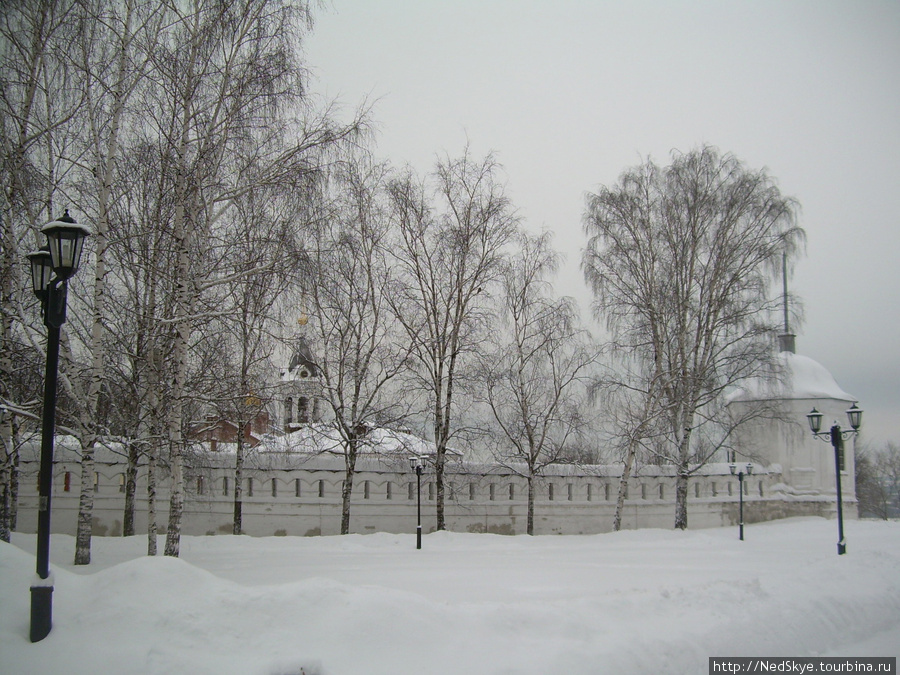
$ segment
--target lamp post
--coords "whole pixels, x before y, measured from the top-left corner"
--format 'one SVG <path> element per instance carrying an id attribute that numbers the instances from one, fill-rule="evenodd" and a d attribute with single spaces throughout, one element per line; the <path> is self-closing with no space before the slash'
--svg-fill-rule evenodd
<path id="1" fill-rule="evenodd" d="M 839 540 L 837 545 L 838 555 L 846 554 L 846 543 L 843 532 L 841 468 L 844 447 L 843 441 L 858 433 L 861 425 L 862 410 L 855 403 L 846 411 L 852 431 L 843 431 L 836 420 L 828 431 L 821 431 L 823 415 L 814 408 L 807 416 L 810 429 L 815 437 L 824 440 L 829 440 L 834 448 L 835 460 L 836 490 L 838 529 Z"/>
<path id="2" fill-rule="evenodd" d="M 52 626 L 52 603 L 53 581 L 49 568 L 51 496 L 60 330 L 66 319 L 67 281 L 79 268 L 84 238 L 90 234 L 90 228 L 77 223 L 66 211 L 62 217 L 43 226 L 41 231 L 46 235 L 47 245 L 27 255 L 30 263 L 33 291 L 40 301 L 44 324 L 48 330 L 42 420 L 42 435 L 38 485 L 39 501 L 36 556 L 36 578 L 31 587 L 31 611 L 30 634 L 31 642 L 38 642 L 49 634 Z"/>
<path id="3" fill-rule="evenodd" d="M 417 513 L 416 546 L 417 550 L 422 549 L 422 536 L 421 513 L 421 478 L 424 466 L 423 459 L 421 456 L 409 456 L 410 468 L 416 473 L 417 481 Z"/>
<path id="4" fill-rule="evenodd" d="M 739 482 L 739 540 L 743 541 L 744 539 L 743 497 L 743 493 L 744 466 L 739 471 L 736 463 L 731 463 L 729 467 L 732 475 L 737 475 Z M 752 474 L 752 463 L 747 463 L 745 467 L 747 476 Z"/>

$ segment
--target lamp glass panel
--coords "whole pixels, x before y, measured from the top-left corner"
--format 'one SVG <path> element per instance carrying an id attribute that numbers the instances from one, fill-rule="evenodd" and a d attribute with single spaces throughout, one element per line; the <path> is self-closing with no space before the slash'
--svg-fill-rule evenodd
<path id="1" fill-rule="evenodd" d="M 44 292 L 49 286 L 52 275 L 52 269 L 49 255 L 43 253 L 42 255 L 31 255 L 32 285 L 34 292 L 39 294 Z"/>
<path id="2" fill-rule="evenodd" d="M 83 236 L 77 236 L 75 240 L 74 250 L 73 255 L 73 266 L 76 271 L 80 266 L 80 262 L 82 255 L 83 248 L 85 237 Z"/>
<path id="3" fill-rule="evenodd" d="M 61 258 L 59 248 L 60 243 L 59 240 L 59 232 L 56 230 L 46 233 L 48 245 L 51 255 L 53 269 L 61 268 Z"/>
<path id="4" fill-rule="evenodd" d="M 41 277 L 39 285 L 36 287 L 43 291 L 49 288 L 53 272 L 51 266 L 47 264 L 43 264 L 39 266 L 39 268 Z"/>
<path id="5" fill-rule="evenodd" d="M 76 272 L 80 263 L 83 240 L 83 233 L 77 230 L 66 230 L 58 229 L 52 233 L 48 233 L 48 238 L 53 259 L 53 267 L 61 277 L 67 278 Z"/>
<path id="6" fill-rule="evenodd" d="M 847 411 L 848 418 L 851 426 L 854 430 L 858 429 L 861 425 L 861 416 L 863 411 L 855 404 Z"/>
<path id="7" fill-rule="evenodd" d="M 61 236 L 59 238 L 59 259 L 61 267 L 75 267 L 74 263 L 75 243 L 73 239 L 68 236 Z"/>
<path id="8" fill-rule="evenodd" d="M 813 433 L 818 433 L 821 429 L 823 414 L 818 412 L 814 407 L 811 412 L 807 416 L 810 428 Z"/>

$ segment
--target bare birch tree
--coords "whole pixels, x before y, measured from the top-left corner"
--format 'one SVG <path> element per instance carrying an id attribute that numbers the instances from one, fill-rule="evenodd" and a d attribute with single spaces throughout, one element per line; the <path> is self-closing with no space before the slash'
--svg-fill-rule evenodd
<path id="1" fill-rule="evenodd" d="M 588 195 L 584 223 L 589 240 L 582 260 L 585 276 L 595 295 L 594 310 L 605 319 L 619 348 L 633 352 L 645 362 L 644 377 L 659 387 L 658 406 L 665 418 L 667 441 L 664 459 L 676 468 L 676 528 L 687 528 L 688 479 L 717 452 L 717 443 L 691 443 L 699 427 L 719 421 L 724 390 L 745 378 L 771 374 L 773 338 L 777 327 L 777 303 L 768 294 L 783 252 L 794 255 L 804 233 L 795 223 L 795 201 L 782 195 L 774 181 L 765 171 L 750 170 L 734 157 L 705 146 L 688 154 L 675 154 L 671 165 L 662 169 L 650 161 L 623 173 L 617 184 Z"/>
<path id="2" fill-rule="evenodd" d="M 591 397 L 598 401 L 605 414 L 606 423 L 611 427 L 612 444 L 621 452 L 622 470 L 620 474 L 612 525 L 613 532 L 621 529 L 623 512 L 630 479 L 639 462 L 648 462 L 649 448 L 665 436 L 661 423 L 662 415 L 658 400 L 660 392 L 653 379 L 641 376 L 641 363 L 637 364 L 637 373 L 632 371 L 635 359 L 620 353 L 617 360 L 618 368 L 600 377 L 591 384 Z"/>
<path id="3" fill-rule="evenodd" d="M 585 427 L 586 420 L 582 414 L 586 391 L 584 385 L 587 370 L 595 358 L 588 346 L 587 334 L 577 326 L 578 311 L 572 298 L 553 298 L 550 277 L 558 267 L 558 257 L 551 248 L 549 232 L 537 237 L 526 235 L 520 236 L 520 249 L 505 269 L 502 279 L 500 297 L 502 322 L 494 329 L 493 349 L 484 355 L 480 372 L 484 380 L 485 400 L 501 433 L 501 444 L 497 459 L 511 470 L 524 476 L 527 482 L 527 534 L 534 534 L 535 483 L 547 466 L 565 459 L 568 442 Z"/>
<path id="4" fill-rule="evenodd" d="M 403 417 L 402 402 L 387 387 L 408 365 L 409 341 L 399 333 L 390 297 L 395 287 L 390 255 L 390 222 L 386 197 L 387 169 L 364 158 L 350 157 L 335 172 L 332 189 L 336 193 L 315 228 L 315 240 L 312 253 L 313 273 L 308 285 L 314 313 L 309 323 L 319 345 L 318 355 L 325 396 L 333 414 L 333 423 L 341 441 L 345 463 L 342 497 L 341 534 L 350 532 L 351 501 L 357 458 L 368 442 L 367 436 L 371 428 L 397 421 Z"/>
<path id="5" fill-rule="evenodd" d="M 229 246 L 221 266 L 231 271 L 229 282 L 220 288 L 226 293 L 221 305 L 230 309 L 221 320 L 224 353 L 221 383 L 228 389 L 222 393 L 218 405 L 221 415 L 231 420 L 236 426 L 236 450 L 234 482 L 233 534 L 240 534 L 242 530 L 242 493 L 246 432 L 270 398 L 267 390 L 268 374 L 275 368 L 270 359 L 274 349 L 273 328 L 276 318 L 273 309 L 288 287 L 295 270 L 287 270 L 293 263 L 290 244 L 296 214 L 289 213 L 290 202 L 273 190 L 260 189 L 236 199 L 233 220 L 227 226 Z"/>
<path id="6" fill-rule="evenodd" d="M 171 26 L 159 39 L 152 63 L 158 88 L 148 121 L 165 141 L 175 174 L 173 231 L 175 253 L 172 373 L 169 391 L 168 439 L 172 484 L 165 554 L 178 556 L 184 497 L 183 463 L 188 345 L 199 320 L 209 316 L 198 303 L 211 289 L 229 281 L 224 271 L 210 266 L 217 225 L 232 210 L 235 200 L 257 187 L 279 181 L 286 183 L 317 169 L 317 152 L 356 131 L 355 124 L 339 128 L 328 118 L 298 107 L 304 90 L 297 46 L 308 15 L 306 6 L 279 0 L 247 0 L 226 4 L 208 0 L 196 0 L 190 4 L 169 3 Z M 289 125 L 288 113 L 301 115 L 300 121 Z"/>
<path id="7" fill-rule="evenodd" d="M 78 162 L 85 177 L 80 187 L 82 209 L 90 215 L 92 223 L 94 255 L 89 334 L 85 340 L 91 364 L 83 383 L 69 382 L 81 390 L 74 397 L 79 403 L 80 411 L 76 421 L 82 448 L 81 481 L 74 564 L 90 564 L 94 478 L 94 452 L 100 429 L 100 403 L 106 379 L 107 345 L 106 335 L 108 282 L 107 271 L 110 241 L 112 205 L 122 197 L 114 187 L 120 183 L 119 160 L 128 123 L 127 114 L 132 95 L 141 84 L 147 69 L 149 47 L 160 30 L 163 13 L 158 5 L 131 0 L 121 3 L 102 0 L 83 0 L 79 13 L 79 36 L 75 67 L 80 71 L 85 93 L 82 115 L 86 124 L 85 152 Z"/>
<path id="8" fill-rule="evenodd" d="M 154 56 L 154 67 L 160 84 L 159 101 L 168 101 L 155 120 L 174 160 L 175 182 L 174 240 L 177 259 L 175 268 L 174 344 L 168 427 L 169 452 L 172 480 L 165 554 L 178 557 L 184 497 L 183 459 L 187 350 L 196 318 L 194 312 L 204 280 L 197 277 L 194 263 L 202 259 L 202 248 L 226 196 L 234 188 L 235 168 L 226 173 L 227 157 L 238 149 L 246 136 L 246 126 L 258 126 L 266 95 L 274 88 L 280 91 L 287 82 L 278 82 L 288 73 L 256 73 L 260 51 L 265 49 L 273 26 L 257 26 L 264 3 L 240 2 L 229 7 L 216 3 L 196 2 L 188 5 L 172 4 L 169 10 L 173 27 L 161 39 Z M 281 53 L 285 46 L 277 45 L 275 49 Z"/>
<path id="9" fill-rule="evenodd" d="M 169 359 L 174 341 L 171 322 L 174 300 L 173 272 L 175 263 L 172 240 L 174 173 L 167 168 L 168 159 L 163 145 L 136 138 L 131 144 L 120 175 L 121 197 L 114 207 L 119 242 L 110 250 L 115 263 L 110 267 L 116 282 L 110 286 L 117 292 L 109 294 L 113 312 L 119 319 L 109 324 L 111 338 L 126 356 L 119 378 L 137 408 L 125 434 L 131 439 L 132 448 L 128 459 L 124 524 L 133 523 L 136 485 L 133 481 L 139 460 L 145 459 L 147 485 L 148 555 L 157 555 L 156 499 L 159 451 L 163 443 L 164 407 Z M 133 532 L 132 528 L 123 526 L 123 533 Z"/>
<path id="10" fill-rule="evenodd" d="M 446 451 L 454 433 L 455 396 L 457 392 L 460 362 L 478 348 L 478 330 L 484 327 L 484 302 L 482 296 L 499 277 L 508 247 L 517 231 L 518 223 L 511 204 L 499 179 L 500 167 L 490 154 L 479 162 L 466 150 L 460 158 L 440 161 L 432 175 L 433 193 L 410 174 L 394 182 L 391 190 L 394 212 L 400 235 L 396 255 L 404 280 L 396 297 L 402 324 L 412 345 L 419 380 L 430 401 L 430 414 L 435 444 L 436 526 L 439 531 L 445 529 L 445 492 L 444 471 Z"/>

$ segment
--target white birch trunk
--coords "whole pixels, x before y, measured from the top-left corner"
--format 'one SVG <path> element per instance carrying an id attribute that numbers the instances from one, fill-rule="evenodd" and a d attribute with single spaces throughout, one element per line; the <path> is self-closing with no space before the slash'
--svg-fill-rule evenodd
<path id="1" fill-rule="evenodd" d="M 674 528 L 683 530 L 688 528 L 688 514 L 687 505 L 689 472 L 690 468 L 688 463 L 691 432 L 689 428 L 685 428 L 683 434 L 680 439 L 678 461 L 676 465 L 676 492 L 675 519 Z"/>
<path id="2" fill-rule="evenodd" d="M 614 516 L 613 521 L 613 531 L 620 531 L 625 499 L 632 470 L 636 454 L 636 442 L 633 440 L 629 443 L 622 475 L 620 479 Z"/>
<path id="3" fill-rule="evenodd" d="M 11 536 L 11 530 L 9 520 L 11 497 L 10 482 L 11 484 L 11 471 L 10 466 L 11 455 L 4 453 L 0 467 L 0 540 L 9 543 Z"/>
<path id="4" fill-rule="evenodd" d="M 10 478 L 10 496 L 8 516 L 9 529 L 16 532 L 17 526 L 18 499 L 19 487 L 19 470 L 20 457 L 19 448 L 20 446 L 18 437 L 19 429 L 19 425 L 16 421 L 16 417 L 12 415 L 12 443 L 13 451 L 10 469 L 11 473 Z"/>
<path id="5" fill-rule="evenodd" d="M 109 213 L 112 197 L 115 164 L 119 154 L 119 134 L 126 103 L 131 91 L 126 91 L 127 65 L 131 39 L 131 8 L 128 4 L 123 27 L 124 32 L 117 55 L 116 79 L 112 87 L 113 102 L 109 117 L 109 134 L 101 162 L 102 171 L 98 200 L 98 216 L 94 231 L 96 252 L 90 349 L 93 356 L 89 387 L 80 427 L 87 432 L 84 437 L 82 460 L 82 490 L 79 502 L 74 565 L 90 564 L 93 498 L 94 450 L 96 445 L 100 395 L 105 376 L 106 353 L 104 324 L 106 307 L 106 264 L 108 247 Z M 107 114 L 102 105 L 90 101 L 90 85 L 87 92 L 91 109 L 91 131 L 98 148 L 101 142 L 101 130 L 103 123 L 96 117 Z"/>
<path id="6" fill-rule="evenodd" d="M 128 442 L 128 456 L 125 481 L 125 503 L 123 515 L 123 536 L 127 537 L 135 534 L 134 518 L 135 516 L 135 506 L 139 452 L 137 444 L 133 439 Z"/>
<path id="7" fill-rule="evenodd" d="M 157 538 L 158 532 L 156 516 L 157 450 L 155 447 L 151 447 L 148 452 L 147 475 L 147 490 L 148 504 L 147 508 L 148 520 L 148 556 L 157 556 Z"/>
<path id="8" fill-rule="evenodd" d="M 183 449 L 184 442 L 182 433 L 183 415 L 183 398 L 185 391 L 186 355 L 190 332 L 187 305 L 189 301 L 187 288 L 189 269 L 188 256 L 185 244 L 182 244 L 179 256 L 177 293 L 178 297 L 177 307 L 178 317 L 176 324 L 176 334 L 172 360 L 174 371 L 172 387 L 170 391 L 171 403 L 169 408 L 167 437 L 169 446 L 169 460 L 171 475 L 170 504 L 164 555 L 178 557 L 180 549 L 181 521 L 183 512 L 184 500 Z"/>
<path id="9" fill-rule="evenodd" d="M 353 484 L 358 448 L 358 439 L 354 437 L 344 440 L 345 470 L 345 475 L 342 487 L 342 507 L 341 534 L 348 534 L 350 530 L 351 500 L 353 488 Z"/>
<path id="10" fill-rule="evenodd" d="M 242 532 L 242 497 L 243 491 L 242 487 L 244 458 L 243 436 L 244 430 L 242 422 L 238 429 L 235 470 L 234 475 L 234 503 L 233 526 L 233 535 L 240 535 Z"/>
<path id="11" fill-rule="evenodd" d="M 10 341 L 12 333 L 12 313 L 15 241 L 11 224 L 6 225 L 2 222 L 5 214 L 0 210 L 0 230 L 2 230 L 2 259 L 0 259 L 0 398 L 7 401 L 12 400 L 9 390 L 9 385 L 13 380 L 13 369 L 11 356 Z M 11 529 L 10 518 L 12 507 L 12 465 L 14 452 L 13 435 L 14 413 L 7 410 L 0 410 L 0 450 L 3 454 L 0 458 L 0 540 L 9 542 Z"/>
<path id="12" fill-rule="evenodd" d="M 177 257 L 174 282 L 175 288 L 174 341 L 172 356 L 172 386 L 168 393 L 170 400 L 167 432 L 171 478 L 169 514 L 164 555 L 178 557 L 180 549 L 181 522 L 184 502 L 183 450 L 184 439 L 182 431 L 188 344 L 191 333 L 192 282 L 191 273 L 191 250 L 197 214 L 191 207 L 192 199 L 197 199 L 196 187 L 187 184 L 195 178 L 187 167 L 194 105 L 192 89 L 188 85 L 182 91 L 180 127 L 174 150 L 177 164 L 177 171 L 174 222 L 174 238 Z M 196 39 L 192 42 L 190 53 L 186 55 L 186 68 L 185 83 L 196 83 L 195 71 Z M 194 15 L 189 21 L 199 22 L 199 16 Z"/>
<path id="13" fill-rule="evenodd" d="M 156 514 L 157 471 L 160 422 L 159 399 L 159 376 L 157 350 L 155 345 L 151 345 L 147 353 L 148 366 L 147 371 L 147 415 L 149 422 L 147 450 L 147 474 L 148 556 L 157 556 L 157 538 L 158 532 Z M 155 316 L 155 287 L 152 286 L 149 300 L 150 316 Z"/>
<path id="14" fill-rule="evenodd" d="M 95 466 L 94 461 L 94 440 L 93 433 L 88 445 L 82 448 L 81 471 L 81 487 L 77 520 L 74 565 L 86 565 L 90 563 L 91 557 L 92 511 L 93 506 Z"/>
<path id="15" fill-rule="evenodd" d="M 527 513 L 526 530 L 528 535 L 534 535 L 534 515 L 535 493 L 535 488 L 534 484 L 535 480 L 535 476 L 530 472 L 527 478 L 527 487 L 528 491 L 527 500 Z"/>

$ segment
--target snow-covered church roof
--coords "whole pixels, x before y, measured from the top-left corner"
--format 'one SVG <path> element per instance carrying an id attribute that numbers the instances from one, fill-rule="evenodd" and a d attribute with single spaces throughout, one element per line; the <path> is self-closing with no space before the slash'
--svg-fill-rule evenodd
<path id="1" fill-rule="evenodd" d="M 772 378 L 751 378 L 742 382 L 727 396 L 728 402 L 745 401 L 827 399 L 851 402 L 856 403 L 857 399 L 843 390 L 828 370 L 818 362 L 810 358 L 796 353 L 795 336 L 790 329 L 789 320 L 787 261 L 787 256 L 784 252 L 782 259 L 784 318 L 783 332 L 778 337 L 779 349 Z"/>
<path id="2" fill-rule="evenodd" d="M 792 375 L 791 381 L 793 385 L 790 398 L 829 398 L 856 402 L 856 398 L 842 389 L 828 370 L 818 362 L 806 356 L 787 352 L 781 352 L 780 357 L 785 359 Z"/>
<path id="3" fill-rule="evenodd" d="M 761 378 L 755 378 L 745 381 L 728 397 L 730 401 L 747 401 L 777 399 L 829 399 L 856 402 L 856 398 L 842 389 L 828 370 L 814 359 L 788 351 L 781 351 L 776 357 L 782 367 L 782 376 L 777 380 L 767 381 Z"/>

